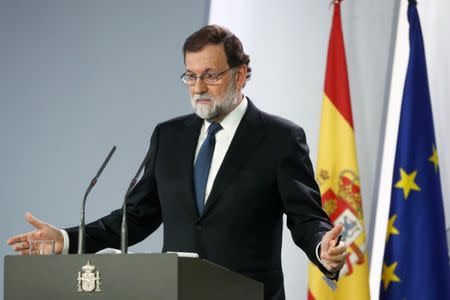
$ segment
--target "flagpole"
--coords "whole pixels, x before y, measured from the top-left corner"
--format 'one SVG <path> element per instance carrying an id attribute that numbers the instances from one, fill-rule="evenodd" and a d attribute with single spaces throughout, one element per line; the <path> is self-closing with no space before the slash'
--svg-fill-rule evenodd
<path id="1" fill-rule="evenodd" d="M 391 192 L 395 154 L 396 148 L 402 97 L 408 62 L 409 45 L 408 38 L 408 24 L 406 15 L 407 5 L 407 1 L 400 1 L 397 18 L 397 29 L 390 87 L 388 100 L 387 115 L 381 162 L 381 168 L 379 176 L 379 182 L 376 201 L 376 209 L 371 209 L 376 215 L 372 219 L 373 237 L 372 241 L 369 282 L 371 299 L 379 299 L 379 290 L 381 278 L 384 254 L 386 232 L 389 215 Z"/>

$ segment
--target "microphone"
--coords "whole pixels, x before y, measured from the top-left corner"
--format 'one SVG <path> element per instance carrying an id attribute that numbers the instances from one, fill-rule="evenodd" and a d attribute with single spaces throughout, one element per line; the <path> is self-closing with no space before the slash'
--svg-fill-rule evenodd
<path id="1" fill-rule="evenodd" d="M 128 253 L 128 237 L 127 216 L 127 209 L 126 202 L 132 190 L 136 184 L 137 180 L 145 165 L 149 157 L 150 150 L 148 152 L 141 164 L 136 174 L 131 181 L 129 186 L 125 194 L 124 199 L 122 210 L 122 216 L 121 237 L 121 253 L 124 254 Z"/>
<path id="2" fill-rule="evenodd" d="M 82 202 L 81 213 L 81 219 L 79 229 L 78 253 L 79 254 L 83 254 L 85 251 L 85 206 L 87 197 L 91 190 L 93 188 L 97 181 L 100 175 L 112 156 L 116 149 L 116 146 L 114 145 L 96 175 L 91 181 L 91 182 L 86 191 Z"/>

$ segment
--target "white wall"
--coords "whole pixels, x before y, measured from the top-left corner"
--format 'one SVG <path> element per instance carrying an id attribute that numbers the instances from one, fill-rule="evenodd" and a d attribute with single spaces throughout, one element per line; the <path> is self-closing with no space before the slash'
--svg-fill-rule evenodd
<path id="1" fill-rule="evenodd" d="M 446 0 L 435 0 L 433 1 L 419 1 L 417 8 L 420 16 L 425 46 L 425 51 L 427 62 L 428 74 L 436 137 L 438 150 L 442 189 L 446 214 L 446 226 L 450 229 L 450 188 L 449 184 L 450 180 L 450 142 L 448 128 L 448 116 L 450 116 L 450 105 L 449 101 L 450 93 L 450 20 L 447 13 L 450 9 L 450 2 Z M 450 234 L 447 238 L 450 239 Z"/>

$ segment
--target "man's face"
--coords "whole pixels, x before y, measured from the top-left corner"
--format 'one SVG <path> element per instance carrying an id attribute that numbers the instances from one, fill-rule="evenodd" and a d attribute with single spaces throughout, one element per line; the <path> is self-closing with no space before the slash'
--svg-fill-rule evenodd
<path id="1" fill-rule="evenodd" d="M 195 112 L 200 118 L 215 122 L 219 122 L 241 102 L 236 100 L 237 91 L 236 86 L 236 82 L 235 68 L 224 73 L 214 85 L 206 85 L 201 79 L 197 79 L 194 85 L 189 86 L 189 90 L 191 98 L 191 103 Z M 186 72 L 192 74 L 199 76 L 205 73 L 217 74 L 229 69 L 226 56 L 223 45 L 208 45 L 198 52 L 187 52 L 185 56 Z"/>

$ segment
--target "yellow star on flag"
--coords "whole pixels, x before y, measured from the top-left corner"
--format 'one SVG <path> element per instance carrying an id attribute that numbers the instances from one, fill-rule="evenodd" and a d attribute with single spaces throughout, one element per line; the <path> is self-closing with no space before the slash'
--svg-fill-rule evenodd
<path id="1" fill-rule="evenodd" d="M 433 151 L 432 155 L 428 158 L 428 161 L 432 162 L 434 165 L 435 172 L 437 172 L 437 171 L 439 164 L 439 160 L 437 152 L 437 150 L 434 144 L 433 145 Z"/>
<path id="2" fill-rule="evenodd" d="M 383 263 L 382 278 L 384 288 L 385 292 L 389 286 L 390 283 L 393 282 L 400 282 L 400 278 L 394 273 L 397 266 L 398 262 L 395 262 L 389 266 Z"/>
<path id="3" fill-rule="evenodd" d="M 400 188 L 403 189 L 405 199 L 406 201 L 408 197 L 411 190 L 420 191 L 420 188 L 414 181 L 417 174 L 417 170 L 414 171 L 409 174 L 408 174 L 401 168 L 400 167 L 400 172 L 401 178 L 395 185 L 396 188 Z"/>
<path id="4" fill-rule="evenodd" d="M 400 232 L 399 232 L 397 228 L 394 227 L 394 224 L 396 220 L 397 216 L 397 214 L 395 214 L 389 219 L 388 224 L 386 237 L 386 241 L 388 240 L 391 234 L 394 235 L 399 235 Z"/>

